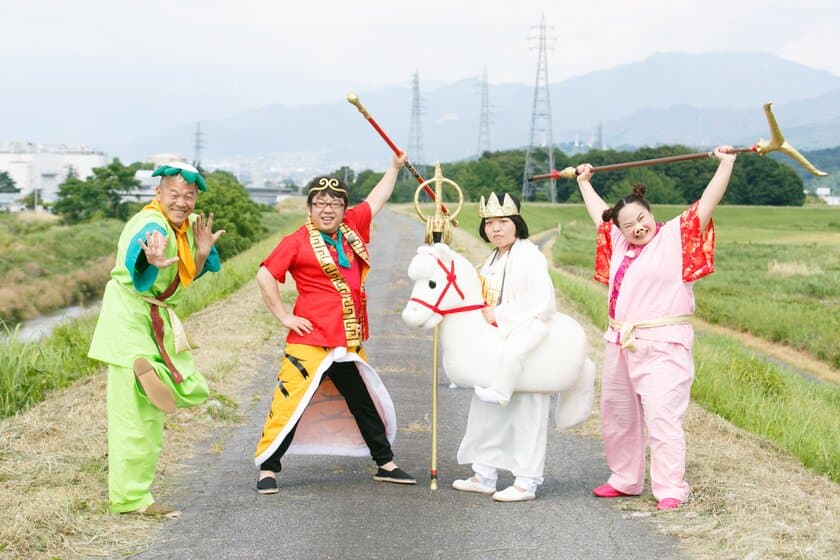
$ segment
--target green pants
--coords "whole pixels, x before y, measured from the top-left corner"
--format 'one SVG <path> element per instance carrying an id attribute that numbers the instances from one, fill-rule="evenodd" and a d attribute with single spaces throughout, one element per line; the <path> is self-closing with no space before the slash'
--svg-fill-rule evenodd
<path id="1" fill-rule="evenodd" d="M 109 365 L 107 388 L 108 452 L 109 471 L 108 476 L 110 508 L 115 513 L 132 511 L 149 505 L 155 501 L 150 491 L 162 445 L 163 429 L 166 415 L 150 403 L 131 368 Z M 179 408 L 194 406 L 205 401 L 210 393 L 207 382 L 197 371 L 178 384 L 174 384 L 164 364 L 153 362 L 157 375 L 172 389 Z"/>

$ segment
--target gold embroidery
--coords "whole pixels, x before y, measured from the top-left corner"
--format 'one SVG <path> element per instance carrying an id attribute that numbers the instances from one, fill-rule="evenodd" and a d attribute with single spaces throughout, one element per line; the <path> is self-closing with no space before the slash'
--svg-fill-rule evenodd
<path id="1" fill-rule="evenodd" d="M 309 235 L 310 243 L 322 269 L 334 286 L 342 299 L 342 320 L 348 347 L 360 345 L 367 331 L 364 319 L 357 317 L 350 288 L 338 269 L 326 245 L 321 236 L 321 232 L 308 221 L 306 225 Z M 355 253 L 369 266 L 368 254 L 364 245 L 358 237 L 349 227 L 342 223 L 340 227 L 342 234 Z M 364 306 L 364 289 L 363 284 L 366 274 L 366 270 L 363 266 L 362 275 L 362 301 Z"/>
<path id="2" fill-rule="evenodd" d="M 324 177 L 319 180 L 318 185 L 320 186 L 310 188 L 308 192 L 316 192 L 321 191 L 327 189 L 333 190 L 339 192 L 347 192 L 346 189 L 342 188 L 337 178 L 332 178 Z"/>
<path id="3" fill-rule="evenodd" d="M 501 299 L 503 294 L 505 277 L 507 272 L 508 262 L 508 253 L 499 259 L 497 252 L 493 260 L 486 270 L 484 274 L 480 274 L 480 278 L 482 291 L 482 297 L 487 305 L 496 305 L 502 303 Z"/>

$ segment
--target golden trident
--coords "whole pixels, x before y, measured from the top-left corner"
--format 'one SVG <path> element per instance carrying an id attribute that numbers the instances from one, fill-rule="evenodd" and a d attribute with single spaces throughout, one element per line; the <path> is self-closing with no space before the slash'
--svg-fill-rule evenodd
<path id="1" fill-rule="evenodd" d="M 440 162 L 436 162 L 434 177 L 421 183 L 416 189 L 414 199 L 415 210 L 418 216 L 426 225 L 425 240 L 427 244 L 440 242 L 449 243 L 452 238 L 452 228 L 458 215 L 463 208 L 463 193 L 459 186 L 453 181 L 442 176 Z M 434 326 L 433 332 L 432 400 L 430 489 L 434 491 L 438 489 L 437 476 L 437 422 L 439 339 L 439 326 Z M 434 196 L 435 212 L 433 216 L 425 216 L 420 208 L 419 201 L 420 193 L 424 190 L 429 191 L 429 183 L 434 183 Z M 458 193 L 458 203 L 456 209 L 450 214 L 443 212 L 443 188 L 445 184 L 449 185 Z"/>
<path id="2" fill-rule="evenodd" d="M 452 236 L 452 226 L 457 224 L 456 219 L 463 206 L 463 192 L 455 182 L 447 178 L 443 177 L 439 162 L 436 162 L 434 175 L 432 179 L 422 182 L 415 191 L 414 200 L 415 210 L 420 220 L 426 223 L 425 244 L 438 242 L 450 243 Z M 433 216 L 425 216 L 420 208 L 419 201 L 420 193 L 425 189 L 428 193 L 430 183 L 434 183 L 434 196 L 435 212 Z M 458 194 L 458 205 L 454 212 L 445 214 L 442 199 L 443 185 L 449 184 Z"/>
<path id="3" fill-rule="evenodd" d="M 763 105 L 764 112 L 767 119 L 770 131 L 770 140 L 761 139 L 753 146 L 732 149 L 731 153 L 755 152 L 762 156 L 768 153 L 778 151 L 790 157 L 799 163 L 812 174 L 818 176 L 825 176 L 826 173 L 818 169 L 784 138 L 772 110 L 772 101 Z M 591 168 L 593 172 L 603 172 L 682 161 L 714 157 L 714 152 L 699 152 L 690 154 L 672 156 L 606 165 Z M 554 169 L 550 173 L 534 175 L 528 178 L 533 181 L 547 179 L 571 179 L 577 177 L 576 167 L 568 167 L 560 171 Z"/>

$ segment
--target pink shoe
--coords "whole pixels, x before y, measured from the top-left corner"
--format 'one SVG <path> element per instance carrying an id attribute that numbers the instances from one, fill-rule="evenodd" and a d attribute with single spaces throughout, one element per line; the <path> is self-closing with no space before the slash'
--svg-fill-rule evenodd
<path id="1" fill-rule="evenodd" d="M 681 505 L 681 501 L 675 498 L 664 498 L 657 503 L 656 510 L 665 510 L 676 509 Z"/>
<path id="2" fill-rule="evenodd" d="M 631 494 L 627 494 L 620 491 L 611 486 L 609 483 L 605 483 L 596 488 L 591 491 L 596 496 L 602 498 L 614 498 L 619 497 L 636 496 Z"/>

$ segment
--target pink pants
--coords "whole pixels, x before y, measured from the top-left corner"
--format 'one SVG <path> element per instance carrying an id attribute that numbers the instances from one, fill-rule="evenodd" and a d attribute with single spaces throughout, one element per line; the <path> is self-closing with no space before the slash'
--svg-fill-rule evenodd
<path id="1" fill-rule="evenodd" d="M 672 343 L 640 340 L 636 339 L 636 351 L 622 350 L 617 344 L 607 343 L 604 355 L 601 388 L 601 415 L 605 454 L 611 473 L 608 484 L 626 494 L 639 495 L 644 488 L 645 470 L 645 427 L 651 451 L 650 477 L 653 495 L 659 500 L 672 497 L 684 502 L 689 493 L 689 485 L 684 481 L 686 450 L 683 422 L 687 410 L 694 373 L 694 364 L 691 351 L 683 345 Z"/>

